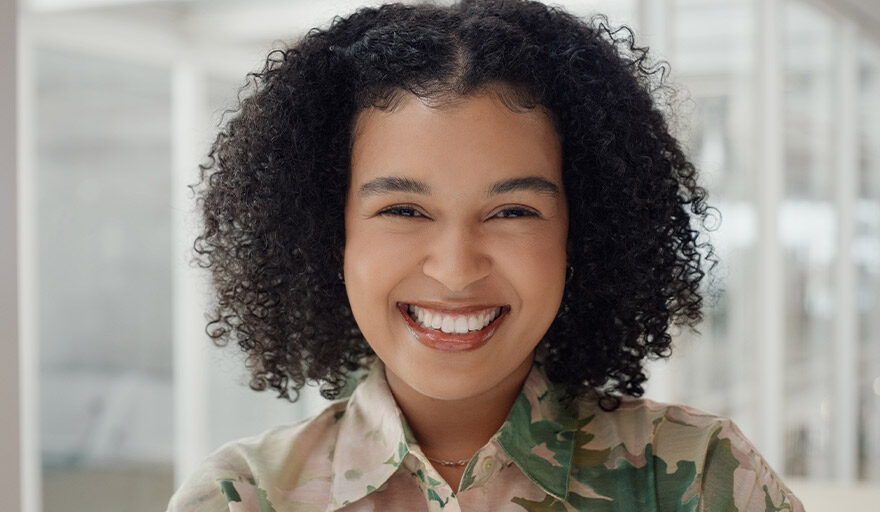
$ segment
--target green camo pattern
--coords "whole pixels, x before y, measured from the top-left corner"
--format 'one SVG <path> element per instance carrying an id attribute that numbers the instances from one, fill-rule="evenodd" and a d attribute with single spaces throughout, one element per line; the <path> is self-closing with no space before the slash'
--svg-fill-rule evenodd
<path id="1" fill-rule="evenodd" d="M 801 503 L 781 481 L 732 421 L 684 406 L 661 404 L 649 400 L 625 398 L 618 409 L 609 413 L 587 398 L 565 404 L 560 390 L 549 381 L 536 361 L 502 428 L 469 461 L 456 494 L 423 454 L 388 388 L 382 363 L 377 360 L 350 398 L 334 402 L 318 417 L 228 444 L 210 456 L 173 496 L 167 511 L 293 512 L 358 511 L 362 510 L 405 511 L 517 510 L 535 512 L 593 511 L 598 512 L 751 512 L 804 511 Z"/>

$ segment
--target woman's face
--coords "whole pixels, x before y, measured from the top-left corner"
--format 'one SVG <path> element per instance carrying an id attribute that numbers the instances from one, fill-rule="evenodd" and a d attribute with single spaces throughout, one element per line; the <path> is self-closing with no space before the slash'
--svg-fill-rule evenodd
<path id="1" fill-rule="evenodd" d="M 462 399 L 488 392 L 513 375 L 524 376 L 532 361 L 533 350 L 554 320 L 562 298 L 566 268 L 568 213 L 561 176 L 561 147 L 550 118 L 539 109 L 514 114 L 492 94 L 468 97 L 440 108 L 429 107 L 409 93 L 397 108 L 389 112 L 372 109 L 360 113 L 355 124 L 351 163 L 351 184 L 346 201 L 344 279 L 353 314 L 368 343 L 385 364 L 390 378 L 426 396 L 441 399 Z"/>

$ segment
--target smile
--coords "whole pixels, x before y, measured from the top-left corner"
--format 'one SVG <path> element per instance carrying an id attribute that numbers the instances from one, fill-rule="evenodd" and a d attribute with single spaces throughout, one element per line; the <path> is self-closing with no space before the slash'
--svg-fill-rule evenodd
<path id="1" fill-rule="evenodd" d="M 402 315 L 411 334 L 422 344 L 433 349 L 449 352 L 460 352 L 474 350 L 486 344 L 493 335 L 510 310 L 510 306 L 499 306 L 457 310 L 453 311 L 436 309 L 412 304 L 398 303 L 398 308 Z"/>
<path id="2" fill-rule="evenodd" d="M 485 309 L 463 314 L 453 314 L 409 304 L 408 311 L 409 315 L 421 327 L 427 330 L 439 330 L 448 334 L 465 334 L 469 332 L 482 330 L 501 314 L 502 308 L 498 307 Z"/>

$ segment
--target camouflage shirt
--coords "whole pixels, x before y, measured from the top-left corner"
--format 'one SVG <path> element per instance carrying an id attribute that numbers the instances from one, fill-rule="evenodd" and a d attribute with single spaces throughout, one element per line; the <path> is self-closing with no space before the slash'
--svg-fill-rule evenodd
<path id="1" fill-rule="evenodd" d="M 678 405 L 666 405 L 643 399 L 625 399 L 617 410 L 605 413 L 593 400 L 582 399 L 565 408 L 558 390 L 535 364 L 502 427 L 469 461 L 456 494 L 427 460 L 405 422 L 388 387 L 382 363 L 377 361 L 349 399 L 336 401 L 315 418 L 227 444 L 211 455 L 172 497 L 168 510 L 193 512 L 392 511 L 732 511 L 803 511 L 802 505 L 730 420 Z"/>

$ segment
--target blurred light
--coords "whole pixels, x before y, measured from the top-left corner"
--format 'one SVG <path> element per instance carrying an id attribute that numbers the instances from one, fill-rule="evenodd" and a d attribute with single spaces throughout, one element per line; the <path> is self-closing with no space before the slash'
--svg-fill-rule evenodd
<path id="1" fill-rule="evenodd" d="M 827 202 L 799 198 L 795 199 L 786 199 L 781 206 L 778 221 L 779 235 L 785 247 L 805 249 L 813 264 L 827 264 L 831 262 L 835 254 L 836 248 L 835 244 L 837 217 L 833 204 Z"/>
<path id="2" fill-rule="evenodd" d="M 108 7 L 116 7 L 135 4 L 144 4 L 143 0 L 28 0 L 22 3 L 30 10 L 36 12 L 68 11 L 93 8 Z M 171 0 L 152 0 L 152 3 L 171 3 Z M 177 3 L 184 2 L 188 2 L 191 0 L 173 0 Z"/>

